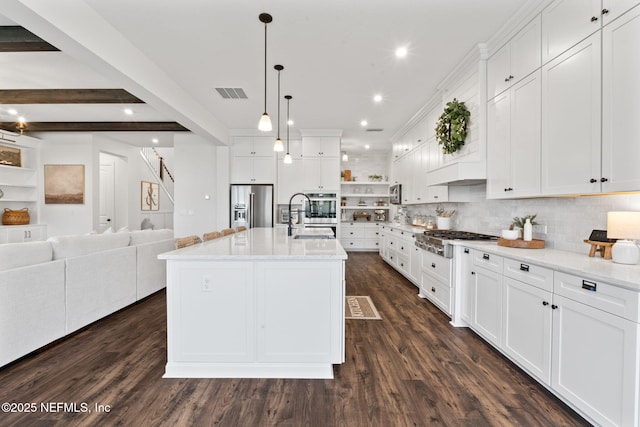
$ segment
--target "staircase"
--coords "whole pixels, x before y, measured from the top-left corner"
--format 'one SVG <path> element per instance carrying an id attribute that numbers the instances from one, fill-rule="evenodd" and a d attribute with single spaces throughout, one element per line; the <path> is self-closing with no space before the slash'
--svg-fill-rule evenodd
<path id="1" fill-rule="evenodd" d="M 174 178 L 168 169 L 163 159 L 156 150 L 154 147 L 142 147 L 140 150 L 140 154 L 152 173 L 167 196 L 171 203 L 175 205 L 174 198 Z"/>

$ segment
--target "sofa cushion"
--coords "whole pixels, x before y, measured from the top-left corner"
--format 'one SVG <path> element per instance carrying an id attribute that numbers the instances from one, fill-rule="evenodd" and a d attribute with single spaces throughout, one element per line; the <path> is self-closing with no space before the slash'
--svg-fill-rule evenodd
<path id="1" fill-rule="evenodd" d="M 53 250 L 53 259 L 61 259 L 75 257 L 117 248 L 128 246 L 130 241 L 130 233 L 114 233 L 110 234 L 86 235 L 75 235 L 51 237 L 46 241 L 50 242 Z"/>
<path id="2" fill-rule="evenodd" d="M 0 271 L 36 264 L 52 261 L 52 246 L 49 242 L 35 241 L 37 242 L 15 243 L 4 244 L 0 245 Z"/>
<path id="3" fill-rule="evenodd" d="M 130 232 L 131 238 L 130 245 L 134 246 L 135 245 L 152 242 L 170 239 L 173 239 L 173 231 L 169 229 L 161 229 L 157 230 L 138 230 Z"/>

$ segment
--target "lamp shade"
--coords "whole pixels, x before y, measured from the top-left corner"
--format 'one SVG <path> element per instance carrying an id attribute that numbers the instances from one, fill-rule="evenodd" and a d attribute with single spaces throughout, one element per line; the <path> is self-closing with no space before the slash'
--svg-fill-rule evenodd
<path id="1" fill-rule="evenodd" d="M 625 212 L 608 212 L 607 221 L 607 237 L 613 239 L 622 239 L 635 240 L 640 239 L 640 212 L 623 211 Z"/>

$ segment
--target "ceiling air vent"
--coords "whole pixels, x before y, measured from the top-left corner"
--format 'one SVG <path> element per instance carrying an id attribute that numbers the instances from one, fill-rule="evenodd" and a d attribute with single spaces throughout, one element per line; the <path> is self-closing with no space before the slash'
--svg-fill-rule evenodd
<path id="1" fill-rule="evenodd" d="M 381 132 L 384 130 L 381 128 L 370 128 L 366 129 L 366 132 Z"/>
<path id="2" fill-rule="evenodd" d="M 242 88 L 215 88 L 222 98 L 227 99 L 246 99 L 248 98 L 246 94 Z"/>

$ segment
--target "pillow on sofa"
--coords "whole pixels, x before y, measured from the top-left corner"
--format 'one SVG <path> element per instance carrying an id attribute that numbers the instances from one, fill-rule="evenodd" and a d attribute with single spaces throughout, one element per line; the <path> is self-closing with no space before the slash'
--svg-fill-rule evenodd
<path id="1" fill-rule="evenodd" d="M 75 257 L 103 251 L 128 246 L 130 241 L 130 237 L 129 233 L 112 233 L 110 234 L 60 236 L 50 238 L 46 241 L 50 242 L 53 250 L 53 260 Z"/>
<path id="2" fill-rule="evenodd" d="M 36 264 L 52 261 L 52 247 L 49 242 L 39 241 L 34 242 L 0 244 L 0 271 Z"/>
<path id="3" fill-rule="evenodd" d="M 131 238 L 130 245 L 132 246 L 141 244 L 146 243 L 158 241 L 162 240 L 173 239 L 173 230 L 167 229 L 160 229 L 158 230 L 137 230 L 130 233 Z"/>

